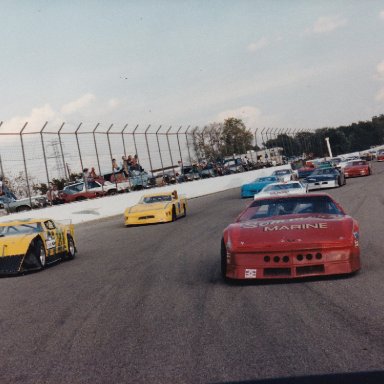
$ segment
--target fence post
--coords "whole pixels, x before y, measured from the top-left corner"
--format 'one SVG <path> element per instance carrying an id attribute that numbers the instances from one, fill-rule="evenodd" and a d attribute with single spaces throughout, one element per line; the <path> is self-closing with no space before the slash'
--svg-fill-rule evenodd
<path id="1" fill-rule="evenodd" d="M 133 137 L 133 140 L 135 149 L 135 153 L 137 156 L 137 158 L 139 166 L 140 172 L 140 176 L 142 184 L 143 188 L 144 186 L 143 177 L 142 173 L 144 173 L 140 170 L 142 169 L 140 162 L 140 159 L 137 148 L 136 138 L 135 136 L 137 128 L 138 130 L 139 125 L 136 125 L 136 126 L 132 133 Z"/>
<path id="2" fill-rule="evenodd" d="M 149 129 L 151 126 L 152 125 L 148 125 L 148 126 L 144 133 L 146 144 L 148 156 L 151 170 L 152 177 L 153 175 L 153 169 L 150 153 L 148 142 L 147 133 Z"/>
<path id="3" fill-rule="evenodd" d="M 190 164 L 192 167 L 192 161 L 190 151 L 188 139 L 188 132 L 190 128 L 190 126 L 188 126 L 185 132 L 186 141 L 188 153 Z"/>
<path id="4" fill-rule="evenodd" d="M 101 123 L 97 123 L 97 124 L 93 130 L 92 132 L 94 141 L 96 157 L 98 166 L 99 174 L 101 177 L 101 168 L 100 164 L 98 151 L 96 139 L 96 131 L 98 128 L 100 124 Z"/>
<path id="5" fill-rule="evenodd" d="M 41 142 L 42 146 L 44 161 L 46 173 L 47 179 L 47 188 L 49 188 L 49 184 L 50 182 L 48 168 L 46 154 L 45 149 L 43 136 L 43 132 L 46 127 L 48 123 L 49 122 L 45 122 L 45 123 L 41 130 L 40 131 Z"/>
<path id="6" fill-rule="evenodd" d="M 108 143 L 111 162 L 112 172 L 114 176 L 114 178 L 116 189 L 117 191 L 117 177 L 115 175 L 115 171 L 114 171 L 112 159 L 113 159 L 112 150 L 109 135 L 109 133 L 113 126 L 113 124 L 111 124 L 106 133 L 107 135 L 107 139 Z"/>
<path id="7" fill-rule="evenodd" d="M 67 166 L 65 162 L 65 158 L 64 155 L 62 142 L 61 137 L 61 131 L 65 124 L 65 122 L 64 121 L 59 129 L 58 134 L 60 147 L 63 164 L 65 175 L 66 179 L 69 180 L 70 176 L 68 171 Z"/>
<path id="8" fill-rule="evenodd" d="M 23 140 L 23 132 L 26 127 L 28 123 L 29 122 L 26 122 L 20 132 L 20 136 L 22 151 L 24 165 L 24 169 L 26 177 L 27 191 L 30 204 L 30 205 L 32 209 L 32 202 L 30 188 L 28 176 L 28 174 L 26 162 L 25 152 Z"/>
<path id="9" fill-rule="evenodd" d="M 162 171 L 163 177 L 164 179 L 164 167 L 162 158 L 160 145 L 158 136 L 158 132 L 159 132 L 162 126 L 160 125 L 156 132 L 155 132 L 157 143 L 159 154 Z"/>
<path id="10" fill-rule="evenodd" d="M 82 160 L 80 147 L 78 137 L 78 132 L 82 124 L 82 122 L 81 122 L 75 131 L 75 135 L 78 149 L 79 157 L 81 166 L 81 170 L 83 173 L 84 165 L 83 167 L 83 162 Z"/>
<path id="11" fill-rule="evenodd" d="M 176 133 L 177 140 L 179 153 L 181 165 L 181 172 L 183 167 L 183 162 L 181 149 L 179 137 L 179 133 L 182 127 L 183 126 L 180 126 Z"/>
<path id="12" fill-rule="evenodd" d="M 123 128 L 123 130 L 121 131 L 123 146 L 124 150 L 124 154 L 125 158 L 127 156 L 126 149 L 125 141 L 124 137 L 124 133 L 125 129 L 129 126 L 128 125 L 127 123 Z"/>
<path id="13" fill-rule="evenodd" d="M 171 164 L 173 168 L 173 174 L 174 172 L 175 181 L 176 179 L 176 172 L 174 167 L 173 166 L 174 164 L 173 165 L 173 160 L 172 153 L 169 140 L 169 136 L 168 136 L 170 129 L 171 131 L 172 126 L 171 125 L 167 131 L 166 130 L 166 135 L 168 147 L 169 152 L 171 161 Z"/>

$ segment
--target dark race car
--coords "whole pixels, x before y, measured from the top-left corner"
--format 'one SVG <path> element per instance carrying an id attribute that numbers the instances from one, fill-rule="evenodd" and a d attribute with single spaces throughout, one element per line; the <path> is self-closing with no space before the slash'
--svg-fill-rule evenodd
<path id="1" fill-rule="evenodd" d="M 308 185 L 308 190 L 313 190 L 318 189 L 339 187 L 346 184 L 344 173 L 336 168 L 331 167 L 329 168 L 316 168 L 309 176 L 305 178 L 305 181 Z"/>
<path id="2" fill-rule="evenodd" d="M 357 221 L 346 214 L 339 204 L 334 201 L 329 195 L 317 193 L 291 196 L 260 198 L 251 203 L 238 217 L 235 223 L 229 225 L 224 231 L 221 243 L 221 272 L 224 279 L 254 279 L 299 278 L 309 276 L 320 276 L 352 273 L 360 269 L 359 227 Z"/>

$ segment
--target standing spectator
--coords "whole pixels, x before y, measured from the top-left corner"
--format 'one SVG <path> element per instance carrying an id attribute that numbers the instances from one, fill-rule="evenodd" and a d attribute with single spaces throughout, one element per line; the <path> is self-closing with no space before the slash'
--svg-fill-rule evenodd
<path id="1" fill-rule="evenodd" d="M 3 195 L 4 194 L 3 187 L 3 178 L 1 175 L 0 180 L 0 195 Z"/>
<path id="2" fill-rule="evenodd" d="M 126 156 L 124 154 L 122 157 L 122 172 L 124 173 L 125 177 L 128 177 L 129 175 L 128 161 Z"/>
<path id="3" fill-rule="evenodd" d="M 121 171 L 121 168 L 117 163 L 116 159 L 112 159 L 112 167 L 113 173 L 117 173 Z"/>
<path id="4" fill-rule="evenodd" d="M 93 180 L 97 178 L 98 177 L 97 175 L 94 167 L 92 167 L 90 172 L 89 173 L 89 178 Z"/>

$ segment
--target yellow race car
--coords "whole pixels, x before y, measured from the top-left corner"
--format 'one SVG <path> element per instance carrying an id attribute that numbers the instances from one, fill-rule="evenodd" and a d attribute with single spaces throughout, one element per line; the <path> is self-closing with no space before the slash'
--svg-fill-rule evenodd
<path id="1" fill-rule="evenodd" d="M 126 209 L 124 213 L 125 221 L 125 225 L 133 225 L 148 224 L 168 222 L 175 221 L 177 218 L 186 216 L 187 208 L 186 196 L 179 196 L 176 190 L 172 192 L 166 192 L 147 195 L 142 196 L 138 204 Z"/>
<path id="2" fill-rule="evenodd" d="M 43 269 L 46 265 L 60 260 L 71 259 L 75 258 L 76 250 L 74 235 L 74 224 L 60 224 L 50 219 L 27 219 L 0 223 L 0 274 L 13 274 L 20 273 L 31 270 Z"/>

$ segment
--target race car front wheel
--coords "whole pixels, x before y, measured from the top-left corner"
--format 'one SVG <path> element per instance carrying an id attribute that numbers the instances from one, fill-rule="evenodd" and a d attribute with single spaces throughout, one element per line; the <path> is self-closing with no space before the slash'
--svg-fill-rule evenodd
<path id="1" fill-rule="evenodd" d="M 67 254 L 67 259 L 70 260 L 74 259 L 76 253 L 76 249 L 74 241 L 71 235 L 68 235 L 67 238 L 68 249 Z"/>
<path id="2" fill-rule="evenodd" d="M 176 209 L 174 205 L 172 208 L 172 222 L 176 221 L 177 216 L 176 215 Z"/>
<path id="3" fill-rule="evenodd" d="M 186 205 L 184 203 L 183 208 L 183 216 L 181 217 L 186 217 L 187 213 L 186 209 Z"/>
<path id="4" fill-rule="evenodd" d="M 46 251 L 44 246 L 41 240 L 37 240 L 35 244 L 35 253 L 37 261 L 38 267 L 42 269 L 45 267 L 46 263 Z"/>

